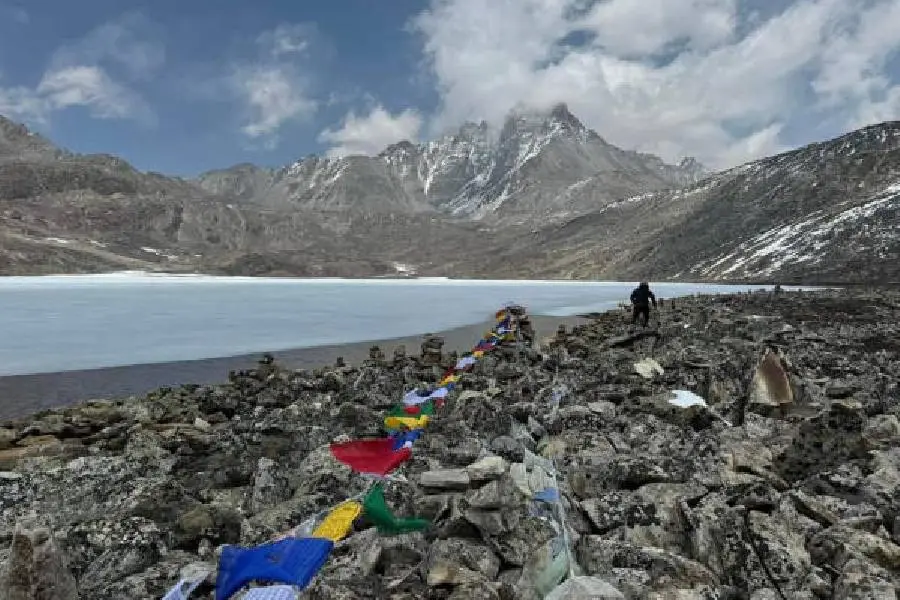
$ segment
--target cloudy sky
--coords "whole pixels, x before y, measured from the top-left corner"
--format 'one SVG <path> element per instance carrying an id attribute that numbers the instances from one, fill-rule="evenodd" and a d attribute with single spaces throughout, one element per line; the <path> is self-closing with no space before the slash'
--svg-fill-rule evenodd
<path id="1" fill-rule="evenodd" d="M 900 0 L 332 0 L 326 1 L 167 0 L 0 0 L 0 114 L 23 122 L 72 151 L 117 153 L 141 169 L 188 175 L 241 162 L 279 166 L 311 153 L 374 153 L 398 139 L 427 140 L 471 118 L 497 123 L 513 106 L 544 107 L 564 100 L 575 115 L 615 145 L 655 153 L 672 162 L 690 154 L 712 167 L 723 167 L 829 137 L 866 124 L 900 118 Z"/>

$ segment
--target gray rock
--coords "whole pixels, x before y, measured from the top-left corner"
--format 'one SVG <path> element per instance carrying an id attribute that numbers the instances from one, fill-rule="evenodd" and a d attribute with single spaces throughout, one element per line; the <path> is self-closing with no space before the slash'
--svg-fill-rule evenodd
<path id="1" fill-rule="evenodd" d="M 53 536 L 49 530 L 39 528 L 28 531 L 22 529 L 13 535 L 11 549 L 3 575 L 0 579 L 0 596 L 6 600 L 78 600 L 79 596 L 74 577 L 67 567 L 65 558 Z"/>
<path id="2" fill-rule="evenodd" d="M 477 483 L 496 479 L 503 475 L 508 469 L 508 464 L 501 456 L 487 456 L 478 461 L 467 466 L 466 471 L 469 476 L 471 482 Z"/>
<path id="3" fill-rule="evenodd" d="M 456 586 L 477 584 L 493 580 L 497 577 L 500 567 L 500 559 L 484 544 L 469 540 L 452 539 L 450 540 L 438 540 L 432 546 L 428 556 L 426 571 L 426 581 L 429 586 L 450 585 Z"/>
<path id="4" fill-rule="evenodd" d="M 470 484 L 470 478 L 468 472 L 463 469 L 440 469 L 423 472 L 420 476 L 419 483 L 423 487 L 435 489 L 462 490 L 467 489 Z"/>
<path id="5" fill-rule="evenodd" d="M 269 458 L 261 457 L 258 462 L 250 503 L 250 512 L 255 513 L 288 499 L 292 493 L 289 480 L 281 474 L 277 463 Z"/>
<path id="6" fill-rule="evenodd" d="M 503 348 L 466 375 L 393 479 L 384 483 L 388 505 L 396 516 L 419 516 L 433 523 L 427 532 L 385 537 L 358 520 L 350 536 L 338 543 L 306 595 L 319 599 L 465 597 L 536 600 L 537 574 L 559 575 L 561 539 L 548 506 L 530 499 L 557 476 L 577 573 L 602 578 L 626 598 L 687 599 L 797 599 L 894 597 L 900 570 L 900 450 L 897 446 L 900 294 L 834 290 L 803 294 L 748 294 L 687 298 L 665 304 L 658 335 L 638 336 L 615 348 L 606 341 L 627 334 L 627 316 L 606 312 L 566 333 L 559 346 L 571 351 L 548 360 Z M 424 365 L 416 355 L 402 359 L 369 361 L 360 366 L 294 372 L 268 360 L 254 369 L 232 373 L 227 384 L 162 390 L 139 398 L 55 410 L 0 425 L 0 515 L 0 540 L 14 540 L 17 523 L 32 515 L 45 515 L 82 598 L 158 600 L 190 565 L 214 565 L 220 545 L 264 543 L 365 489 L 370 482 L 333 458 L 330 442 L 384 435 L 382 417 L 411 385 L 437 381 L 448 364 Z M 776 346 L 794 396 L 789 411 L 749 404 L 748 377 L 758 365 L 760 345 Z M 660 390 L 693 390 L 735 423 L 730 428 L 703 412 L 657 406 Z M 649 355 L 668 368 L 651 383 L 632 373 L 633 362 Z M 555 385 L 568 389 L 558 412 L 551 414 L 549 394 Z M 827 398 L 826 389 L 839 383 L 855 390 L 850 398 Z M 0 564 L 19 551 L 0 542 Z M 518 377 L 507 385 L 497 380 L 498 369 Z M 216 574 L 212 573 L 196 597 L 208 595 Z"/>
<path id="7" fill-rule="evenodd" d="M 503 458 L 511 462 L 521 462 L 524 456 L 525 449 L 521 442 L 510 436 L 506 435 L 502 435 L 493 439 L 491 443 L 491 450 Z"/>
<path id="8" fill-rule="evenodd" d="M 617 589 L 599 577 L 581 576 L 568 579 L 545 596 L 545 600 L 624 600 L 625 596 Z"/>

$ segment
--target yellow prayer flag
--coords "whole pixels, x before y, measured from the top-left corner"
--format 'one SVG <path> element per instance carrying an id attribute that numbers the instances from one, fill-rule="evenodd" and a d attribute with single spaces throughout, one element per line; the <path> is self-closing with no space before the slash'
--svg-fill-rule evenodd
<path id="1" fill-rule="evenodd" d="M 337 542 L 344 538 L 349 532 L 355 519 L 361 514 L 362 506 L 358 501 L 347 501 L 334 508 L 318 526 L 312 533 L 312 537 L 323 538 Z"/>
<path id="2" fill-rule="evenodd" d="M 424 428 L 430 420 L 429 415 L 422 415 L 415 417 L 411 416 L 407 417 L 397 416 L 387 416 L 384 421 L 386 428 L 391 430 L 398 429 L 405 427 L 411 429 Z"/>

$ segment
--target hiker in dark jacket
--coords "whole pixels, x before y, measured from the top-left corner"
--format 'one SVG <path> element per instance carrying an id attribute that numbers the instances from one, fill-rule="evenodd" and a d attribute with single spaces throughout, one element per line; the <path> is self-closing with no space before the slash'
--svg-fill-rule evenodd
<path id="1" fill-rule="evenodd" d="M 638 287 L 634 289 L 630 297 L 633 307 L 632 324 L 636 324 L 639 316 L 643 317 L 641 326 L 646 327 L 649 321 L 650 307 L 651 302 L 656 309 L 656 299 L 647 282 L 641 282 Z"/>

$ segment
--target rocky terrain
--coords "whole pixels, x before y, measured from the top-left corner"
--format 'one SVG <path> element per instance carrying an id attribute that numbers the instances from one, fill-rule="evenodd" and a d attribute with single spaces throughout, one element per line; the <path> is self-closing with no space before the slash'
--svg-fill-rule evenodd
<path id="1" fill-rule="evenodd" d="M 712 174 L 690 157 L 673 166 L 654 156 L 618 148 L 582 124 L 563 104 L 542 113 L 511 113 L 499 132 L 473 122 L 428 143 L 396 142 L 377 156 L 307 157 L 275 170 L 244 164 L 186 179 L 140 172 L 121 159 L 106 155 L 79 155 L 59 149 L 22 126 L 0 118 L 0 274 L 38 274 L 137 270 L 255 275 L 332 276 L 440 276 L 494 278 L 579 278 L 801 283 L 805 284 L 900 282 L 900 122 L 880 123 L 830 140 Z"/>
<path id="2" fill-rule="evenodd" d="M 552 528 L 536 514 L 528 493 L 534 453 L 556 462 L 577 572 L 602 578 L 614 588 L 607 598 L 746 600 L 896 599 L 900 578 L 900 292 L 859 290 L 747 294 L 666 300 L 646 331 L 634 331 L 621 311 L 594 315 L 590 323 L 543 341 L 539 350 L 506 347 L 491 354 L 463 379 L 398 472 L 405 478 L 386 484 L 387 500 L 397 514 L 422 516 L 433 522 L 429 531 L 386 538 L 361 520 L 352 535 L 338 544 L 304 598 L 449 598 L 534 599 L 535 576 L 547 565 Z M 225 385 L 161 390 L 146 397 L 74 407 L 0 424 L 0 598 L 70 600 L 77 586 L 81 599 L 158 598 L 183 575 L 214 566 L 220 544 L 260 544 L 363 489 L 368 482 L 333 460 L 327 446 L 331 441 L 382 435 L 380 416 L 416 383 L 440 378 L 436 355 L 373 349 L 370 361 L 292 372 L 264 360 L 255 371 L 232 373 Z M 668 403 L 674 389 L 697 393 L 732 427 L 701 406 L 681 410 Z M 212 598 L 212 577 L 191 597 Z"/>
<path id="3" fill-rule="evenodd" d="M 900 282 L 900 121 L 867 127 L 832 140 L 753 162 L 711 176 L 683 188 L 634 195 L 535 230 L 529 238 L 519 238 L 471 267 L 481 273 L 491 273 L 507 264 L 522 264 L 526 277 L 563 276 L 573 278 L 710 280 L 839 283 L 873 283 Z M 576 194 L 590 197 L 601 181 L 581 186 Z"/>

